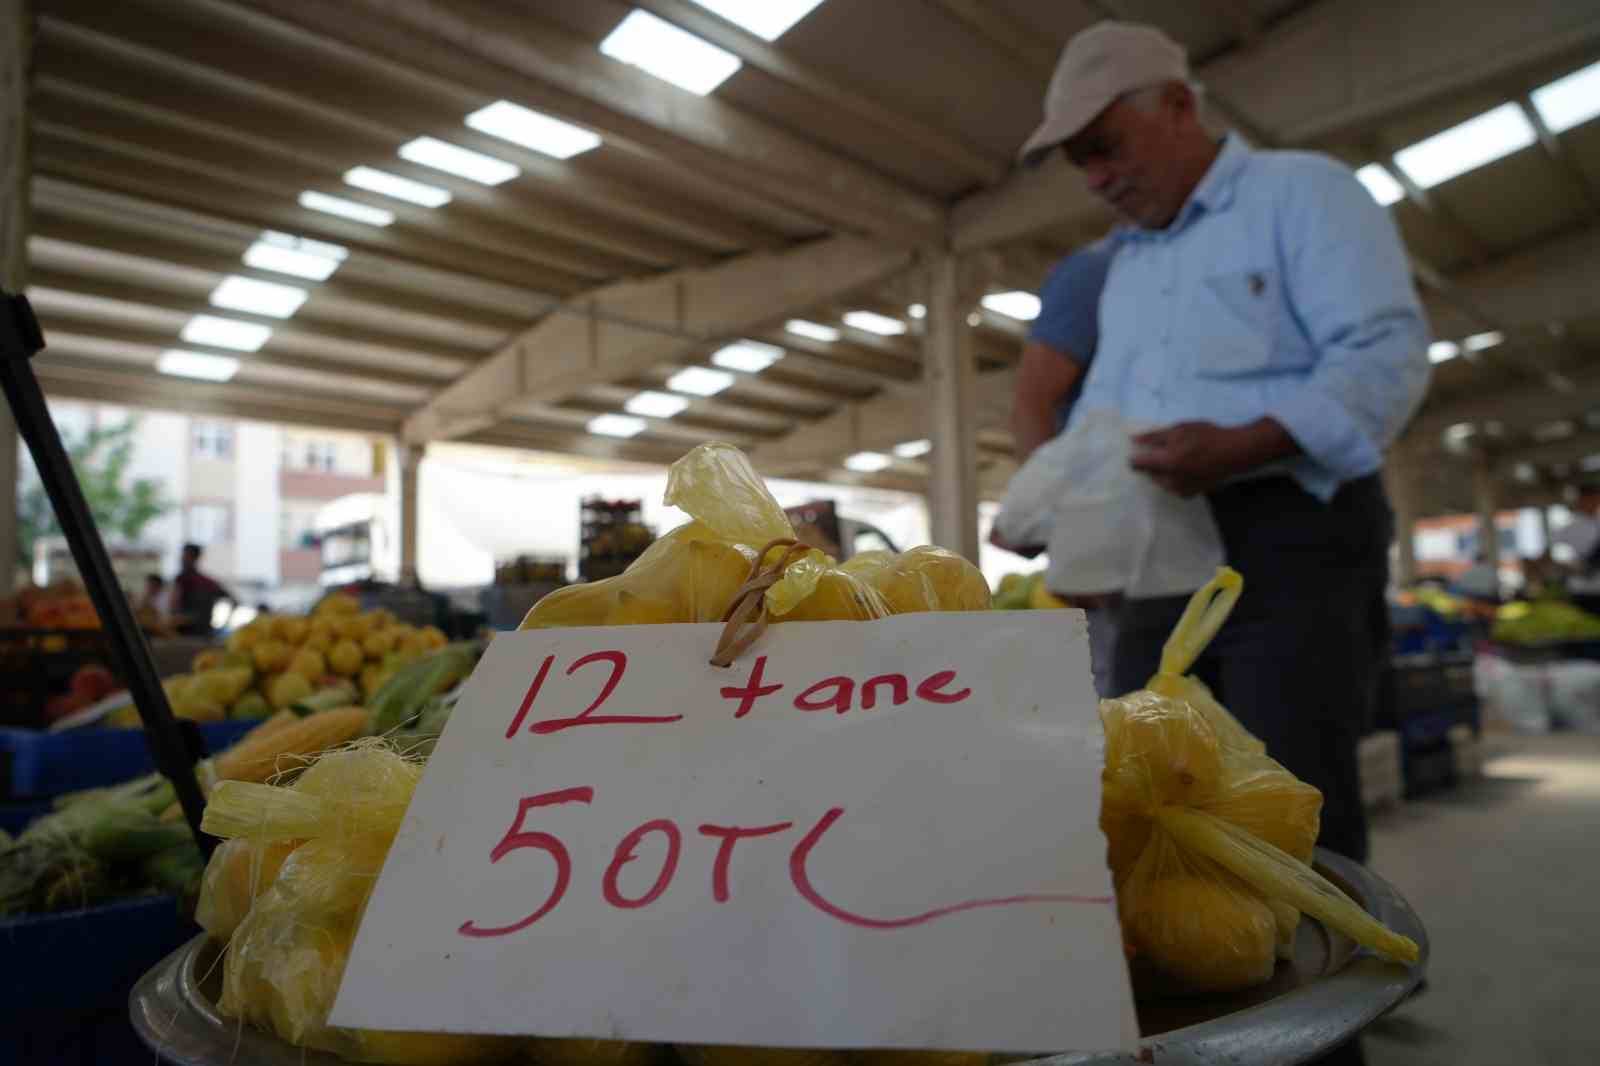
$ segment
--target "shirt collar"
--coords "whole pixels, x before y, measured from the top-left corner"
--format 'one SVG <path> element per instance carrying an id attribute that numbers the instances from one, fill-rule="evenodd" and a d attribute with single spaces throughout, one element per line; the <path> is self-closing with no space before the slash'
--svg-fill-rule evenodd
<path id="1" fill-rule="evenodd" d="M 1238 135 L 1231 133 L 1225 136 L 1218 155 L 1194 189 L 1171 224 L 1161 230 L 1152 230 L 1130 224 L 1119 236 L 1119 243 L 1132 239 L 1158 240 L 1177 233 L 1184 229 L 1200 211 L 1221 211 L 1231 205 L 1237 180 L 1248 160 L 1251 149 Z"/>
<path id="2" fill-rule="evenodd" d="M 1245 166 L 1250 150 L 1237 135 L 1229 134 L 1224 138 L 1220 152 L 1190 196 L 1184 207 L 1187 211 L 1191 204 L 1210 210 L 1223 210 L 1231 204 L 1237 178 Z"/>

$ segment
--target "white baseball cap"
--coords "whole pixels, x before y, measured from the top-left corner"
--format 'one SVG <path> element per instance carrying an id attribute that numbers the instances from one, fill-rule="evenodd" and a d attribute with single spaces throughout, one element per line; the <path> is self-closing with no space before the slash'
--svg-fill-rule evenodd
<path id="1" fill-rule="evenodd" d="M 1044 102 L 1045 119 L 1017 154 L 1025 166 L 1036 164 L 1056 146 L 1081 131 L 1118 97 L 1135 90 L 1172 80 L 1187 81 L 1190 73 L 1184 49 L 1155 27 L 1132 23 L 1103 21 L 1075 35 L 1065 47 L 1051 79 Z"/>

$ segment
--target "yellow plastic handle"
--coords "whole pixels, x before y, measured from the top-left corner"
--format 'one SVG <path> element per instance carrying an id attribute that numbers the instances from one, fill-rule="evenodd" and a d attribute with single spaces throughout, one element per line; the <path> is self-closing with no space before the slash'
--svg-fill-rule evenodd
<path id="1" fill-rule="evenodd" d="M 1160 694 L 1177 695 L 1163 690 L 1162 679 L 1177 679 L 1185 675 L 1225 622 L 1242 592 L 1243 577 L 1230 567 L 1220 567 L 1215 577 L 1193 595 L 1164 647 L 1157 674 L 1146 687 Z"/>
<path id="2" fill-rule="evenodd" d="M 1188 850 L 1209 857 L 1256 889 L 1267 899 L 1285 902 L 1363 945 L 1395 961 L 1413 965 L 1419 960 L 1419 947 L 1414 941 L 1387 928 L 1346 896 L 1340 889 L 1288 854 L 1231 823 L 1208 813 L 1164 804 L 1155 814 L 1160 825 Z"/>

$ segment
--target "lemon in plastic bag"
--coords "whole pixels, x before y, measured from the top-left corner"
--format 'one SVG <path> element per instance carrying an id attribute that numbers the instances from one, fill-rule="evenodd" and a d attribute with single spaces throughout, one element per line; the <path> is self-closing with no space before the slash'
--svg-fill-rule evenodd
<path id="1" fill-rule="evenodd" d="M 195 920 L 213 939 L 224 942 L 230 938 L 243 920 L 254 902 L 273 882 L 287 857 L 301 842 L 295 839 L 265 840 L 234 839 L 225 841 L 215 850 L 205 869 L 196 908 Z"/>
<path id="2" fill-rule="evenodd" d="M 788 565 L 783 578 L 765 592 L 765 602 L 773 622 L 846 620 L 863 621 L 888 617 L 892 612 L 881 595 L 862 579 L 837 567 L 829 557 L 816 550 L 810 550 Z"/>
<path id="3" fill-rule="evenodd" d="M 306 913 L 294 907 L 291 900 L 272 889 L 258 900 L 234 934 L 225 960 L 220 1008 L 222 1013 L 265 1029 L 296 1045 L 347 1055 L 354 1050 L 353 1038 L 326 1026 L 326 1017 L 336 995 L 353 932 L 353 919 Z"/>
<path id="4" fill-rule="evenodd" d="M 1280 766 L 1198 680 L 1183 675 L 1224 622 L 1242 590 L 1240 575 L 1225 568 L 1193 598 L 1165 647 L 1158 673 L 1143 690 L 1100 703 L 1106 741 L 1101 818 L 1125 936 L 1135 953 L 1195 991 L 1221 991 L 1255 984 L 1271 975 L 1275 955 L 1287 952 L 1301 911 L 1397 961 L 1415 962 L 1417 945 L 1385 928 L 1309 867 L 1319 824 L 1321 795 Z"/>
<path id="5" fill-rule="evenodd" d="M 270 1031 L 296 1046 L 328 1051 L 352 1061 L 414 1066 L 499 1062 L 507 1059 L 518 1043 L 508 1038 L 458 1034 L 399 1032 L 342 1029 L 325 1024 L 341 981 L 355 929 L 355 920 L 299 907 L 268 893 L 241 926 L 229 950 L 224 969 L 222 1012 Z"/>
<path id="6" fill-rule="evenodd" d="M 1156 964 L 1164 971 L 1181 981 L 1187 990 L 1197 992 L 1228 991 L 1261 983 L 1271 977 L 1275 967 L 1276 922 L 1267 903 L 1240 883 L 1213 876 L 1180 876 L 1153 880 L 1123 915 L 1124 926 L 1138 945 L 1156 945 Z"/>
<path id="7" fill-rule="evenodd" d="M 840 569 L 860 577 L 881 594 L 892 613 L 988 610 L 991 604 L 990 590 L 980 570 L 961 555 L 936 546 L 922 545 L 900 553 L 877 551 L 862 553 L 842 563 Z"/>

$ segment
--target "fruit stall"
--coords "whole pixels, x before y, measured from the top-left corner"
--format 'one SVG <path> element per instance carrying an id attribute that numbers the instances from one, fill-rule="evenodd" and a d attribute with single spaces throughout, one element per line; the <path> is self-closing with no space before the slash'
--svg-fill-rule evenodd
<path id="1" fill-rule="evenodd" d="M 140 1061 L 89 1019 L 135 960 L 141 973 L 121 1017 L 162 1061 L 185 1064 L 384 1062 L 699 1063 L 988 1063 L 989 1052 L 843 1051 L 343 1028 L 328 1021 L 352 945 L 432 753 L 483 650 L 332 595 L 307 616 L 263 616 L 164 682 L 173 706 L 191 722 L 248 722 L 245 732 L 195 765 L 206 800 L 202 829 L 221 842 L 207 862 L 197 853 L 167 779 L 152 773 L 52 797 L 47 811 L 0 842 L 0 899 L 10 939 L 34 961 L 14 971 L 53 973 L 48 953 L 101 943 L 107 981 L 79 991 L 74 1044 L 61 1017 L 32 1027 L 12 1017 L 12 1045 L 62 1061 Z M 1302 1062 L 1343 1041 L 1405 995 L 1420 978 L 1428 946 L 1418 917 L 1378 876 L 1314 847 L 1321 795 L 1282 769 L 1187 670 L 1230 610 L 1243 582 L 1227 570 L 1197 595 L 1147 688 L 1100 705 L 1105 748 L 1100 818 L 1145 1056 L 1154 1046 L 1193 1062 L 1226 1050 L 1236 1062 Z M 553 590 L 526 615 L 521 632 L 556 636 L 575 627 L 712 623 L 723 628 L 713 660 L 744 668 L 783 638 L 785 625 L 804 621 L 867 625 L 930 612 L 986 613 L 995 597 L 973 565 L 937 547 L 861 554 L 842 565 L 793 541 L 784 515 L 736 449 L 707 444 L 673 466 L 667 497 L 693 519 L 658 539 L 619 575 Z M 1073 1062 L 1148 1062 L 1136 1050 Z"/>

